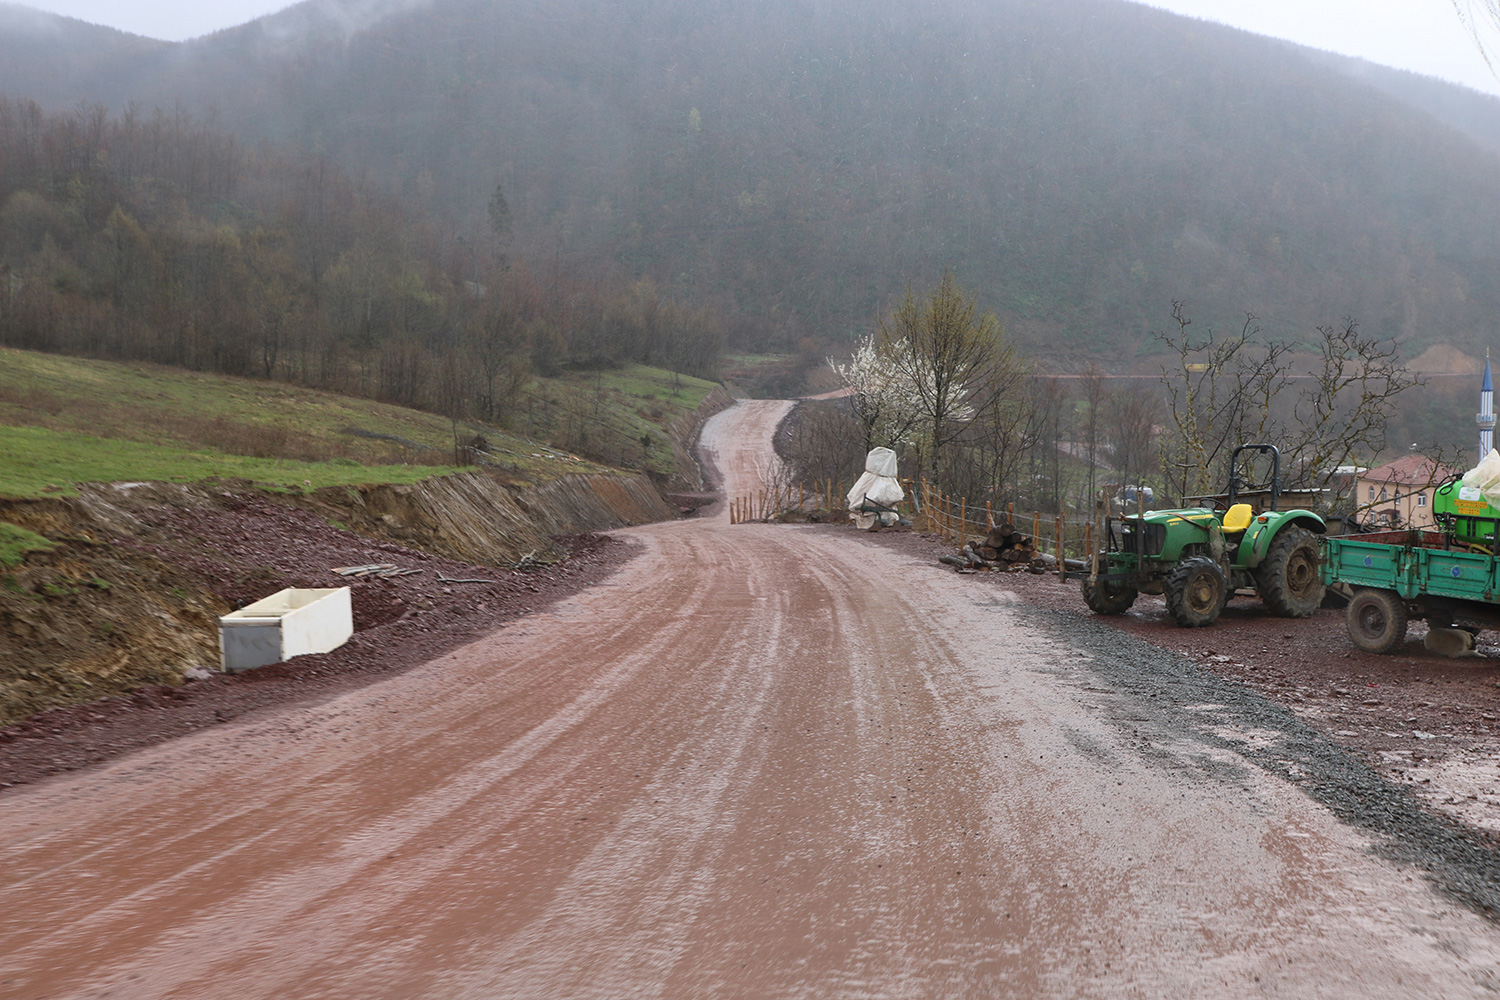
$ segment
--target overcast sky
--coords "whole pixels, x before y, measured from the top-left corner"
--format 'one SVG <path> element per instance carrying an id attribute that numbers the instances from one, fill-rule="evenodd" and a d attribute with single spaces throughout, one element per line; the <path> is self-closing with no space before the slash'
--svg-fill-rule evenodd
<path id="1" fill-rule="evenodd" d="M 1450 0 L 1140 0 L 1182 14 L 1219 21 L 1249 30 L 1453 81 L 1499 95 L 1500 86 L 1457 19 Z M 25 4 L 158 39 L 181 40 L 236 25 L 290 5 L 284 0 L 20 0 Z"/>
<path id="2" fill-rule="evenodd" d="M 1473 38 L 1466 32 L 1450 0 L 1140 0 L 1154 6 L 1190 16 L 1219 21 L 1243 29 L 1456 82 L 1500 96 L 1500 83 L 1482 58 Z"/>

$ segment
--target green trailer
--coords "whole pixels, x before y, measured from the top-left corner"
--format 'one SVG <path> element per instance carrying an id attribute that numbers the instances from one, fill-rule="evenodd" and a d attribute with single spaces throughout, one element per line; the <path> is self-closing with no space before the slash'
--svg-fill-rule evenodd
<path id="1" fill-rule="evenodd" d="M 1348 594 L 1347 625 L 1353 643 L 1364 651 L 1386 653 L 1403 641 L 1410 618 L 1424 619 L 1435 628 L 1456 628 L 1472 634 L 1484 629 L 1500 629 L 1500 563 L 1493 553 L 1495 535 L 1500 531 L 1500 510 L 1457 515 L 1445 510 L 1440 488 L 1437 509 L 1442 531 L 1402 530 L 1323 538 L 1321 573 L 1325 586 L 1341 588 Z M 1443 489 L 1456 489 L 1453 483 Z"/>

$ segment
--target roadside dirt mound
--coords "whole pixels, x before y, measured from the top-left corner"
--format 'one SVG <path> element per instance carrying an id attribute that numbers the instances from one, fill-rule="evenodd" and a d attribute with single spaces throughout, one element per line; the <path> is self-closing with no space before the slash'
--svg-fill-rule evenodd
<path id="1" fill-rule="evenodd" d="M 217 616 L 229 610 L 194 574 L 143 551 L 75 535 L 53 534 L 56 550 L 32 554 L 20 568 L 0 575 L 0 724 L 16 720 L 49 706 L 96 699 L 147 684 L 178 683 L 188 668 L 217 661 Z M 35 520 L 27 526 L 41 531 Z"/>
<path id="2" fill-rule="evenodd" d="M 1482 369 L 1482 361 L 1467 355 L 1451 345 L 1441 344 L 1432 346 L 1411 360 L 1407 365 L 1411 370 L 1421 373 L 1471 373 L 1477 376 Z"/>
<path id="3" fill-rule="evenodd" d="M 8 618 L 0 640 L 0 677 L 6 684 L 12 721 L 42 699 L 71 701 L 0 729 L 0 788 L 33 781 L 51 774 L 78 769 L 265 707 L 322 697 L 410 668 L 607 576 L 631 554 L 626 543 L 593 534 L 556 539 L 553 547 L 567 552 L 566 560 L 525 573 L 467 563 L 360 536 L 262 495 L 224 490 L 211 502 L 161 502 L 128 513 L 141 530 L 137 536 L 67 544 L 51 555 L 78 575 L 109 571 L 119 583 L 85 591 L 33 614 L 59 621 L 111 615 L 119 624 L 108 638 L 152 670 L 103 672 L 88 665 L 100 660 L 98 637 L 68 638 L 64 627 L 35 650 L 26 650 L 22 635 L 39 636 Z M 197 670 L 181 685 L 184 667 L 217 665 L 217 615 L 283 587 L 346 586 L 352 588 L 355 634 L 341 649 L 233 676 Z M 388 579 L 347 578 L 331 571 L 336 567 L 388 562 L 420 573 Z M 49 563 L 27 568 L 28 580 L 62 571 Z M 169 614 L 174 600 L 197 615 Z M 178 631 L 197 640 L 164 644 Z M 181 592 L 169 601 L 159 596 L 159 587 Z M 70 681 L 76 677 L 98 677 L 84 686 Z"/>
<path id="4" fill-rule="evenodd" d="M 375 676 L 414 665 L 599 579 L 628 557 L 626 545 L 590 533 L 673 518 L 697 505 L 668 504 L 645 475 L 578 475 L 535 486 L 517 486 L 497 470 L 482 470 L 401 486 L 340 487 L 273 497 L 245 482 L 89 484 L 75 498 L 0 502 L 0 519 L 35 531 L 55 543 L 53 551 L 32 553 L 16 571 L 0 572 L 0 727 L 0 787 L 74 769 L 259 707 L 333 690 L 331 678 Z M 355 636 L 335 652 L 230 678 L 218 674 L 218 616 L 285 587 L 352 586 Z M 683 483 L 697 485 L 702 475 L 687 451 L 706 418 L 734 402 L 720 387 L 670 429 Z M 369 580 L 333 574 L 335 567 L 379 562 L 419 571 L 411 576 Z M 525 573 L 500 568 L 523 563 L 543 565 Z"/>
<path id="5" fill-rule="evenodd" d="M 562 554 L 552 537 L 673 519 L 679 513 L 665 502 L 645 476 L 577 475 L 523 488 L 507 486 L 501 473 L 478 471 L 425 480 L 414 485 L 328 488 L 290 499 L 328 521 L 370 536 L 469 562 L 500 565 L 515 563 L 526 555 L 552 559 Z"/>
<path id="6" fill-rule="evenodd" d="M 2 503 L 0 518 L 44 535 L 58 545 L 52 552 L 33 553 L 18 570 L 0 574 L 0 726 L 53 706 L 85 703 L 152 684 L 178 684 L 190 670 L 218 670 L 218 616 L 285 587 L 327 587 L 351 584 L 332 567 L 390 561 L 423 573 L 388 581 L 353 581 L 355 628 L 363 632 L 424 613 L 445 602 L 457 587 L 465 597 L 489 592 L 482 586 L 453 584 L 436 597 L 437 577 L 480 578 L 527 558 L 547 563 L 568 559 L 576 535 L 678 516 L 643 476 L 576 476 L 525 489 L 509 488 L 486 472 L 474 472 L 403 486 L 327 489 L 303 496 L 267 494 L 244 482 L 90 484 L 76 498 Z M 483 610 L 504 614 L 507 607 L 492 596 Z"/>

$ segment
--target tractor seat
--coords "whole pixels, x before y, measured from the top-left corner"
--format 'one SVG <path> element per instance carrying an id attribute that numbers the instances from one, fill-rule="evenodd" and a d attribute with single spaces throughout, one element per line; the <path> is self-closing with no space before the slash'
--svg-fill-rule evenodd
<path id="1" fill-rule="evenodd" d="M 1232 533 L 1242 533 L 1249 527 L 1255 516 L 1251 505 L 1246 503 L 1238 503 L 1229 507 L 1224 516 L 1221 529 L 1227 534 Z"/>

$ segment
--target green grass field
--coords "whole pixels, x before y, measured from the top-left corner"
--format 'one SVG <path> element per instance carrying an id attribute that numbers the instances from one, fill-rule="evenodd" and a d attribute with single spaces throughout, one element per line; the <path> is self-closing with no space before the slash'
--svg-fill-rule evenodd
<path id="1" fill-rule="evenodd" d="M 274 489 L 303 489 L 365 483 L 404 483 L 454 471 L 455 439 L 482 435 L 490 452 L 518 482 L 541 482 L 572 472 L 606 471 L 604 463 L 574 460 L 531 439 L 493 427 L 451 421 L 435 414 L 278 383 L 223 377 L 135 363 L 122 364 L 0 348 L 0 494 L 16 498 L 73 494 L 75 483 L 119 481 L 197 481 L 213 477 L 244 478 Z M 546 419 L 533 421 L 535 436 L 574 452 L 589 450 L 621 465 L 671 471 L 671 455 L 663 429 L 673 419 L 696 408 L 714 384 L 640 365 L 617 370 L 536 381 L 531 391 Z"/>
<path id="2" fill-rule="evenodd" d="M 672 421 L 697 409 L 716 383 L 643 365 L 634 365 L 616 369 L 566 374 L 556 379 L 538 379 L 515 421 L 520 429 L 569 449 L 599 455 L 611 463 L 666 474 L 673 473 L 675 465 L 665 429 Z"/>
<path id="3" fill-rule="evenodd" d="M 364 465 L 345 459 L 325 463 L 249 457 L 101 437 L 75 432 L 35 427 L 0 427 L 0 496 L 21 497 L 75 494 L 77 482 L 156 481 L 191 482 L 214 478 L 243 478 L 274 489 L 309 490 L 325 486 L 373 483 L 408 483 L 458 470 L 452 465 Z"/>

